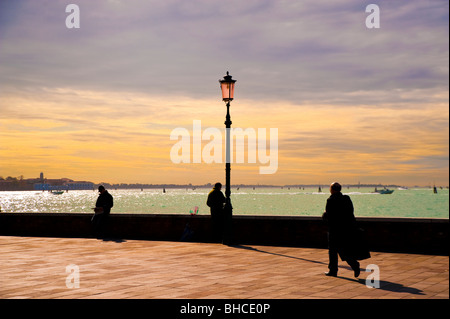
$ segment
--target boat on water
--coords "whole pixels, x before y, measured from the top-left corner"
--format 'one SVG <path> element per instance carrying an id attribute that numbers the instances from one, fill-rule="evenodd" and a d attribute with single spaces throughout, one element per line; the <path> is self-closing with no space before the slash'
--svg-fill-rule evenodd
<path id="1" fill-rule="evenodd" d="M 391 194 L 395 191 L 393 190 L 392 190 L 385 188 L 381 190 L 377 190 L 376 187 L 374 193 L 385 194 Z"/>
<path id="2" fill-rule="evenodd" d="M 52 194 L 56 195 L 60 195 L 64 193 L 64 191 L 51 191 Z"/>
<path id="3" fill-rule="evenodd" d="M 386 189 L 382 189 L 384 190 L 377 191 L 381 194 L 391 194 L 395 191 L 394 190 Z"/>

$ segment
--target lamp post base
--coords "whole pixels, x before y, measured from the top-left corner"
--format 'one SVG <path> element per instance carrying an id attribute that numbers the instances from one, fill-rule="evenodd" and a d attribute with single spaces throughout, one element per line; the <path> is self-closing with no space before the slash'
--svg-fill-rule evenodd
<path id="1" fill-rule="evenodd" d="M 223 223 L 224 221 L 223 237 L 222 244 L 227 245 L 231 245 L 232 243 L 233 232 L 232 223 L 232 206 L 230 198 L 227 198 L 226 201 L 223 212 L 224 214 Z"/>

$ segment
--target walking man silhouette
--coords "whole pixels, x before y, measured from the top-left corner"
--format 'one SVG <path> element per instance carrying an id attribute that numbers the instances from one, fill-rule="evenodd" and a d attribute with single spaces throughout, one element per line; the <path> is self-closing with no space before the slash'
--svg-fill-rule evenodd
<path id="1" fill-rule="evenodd" d="M 366 250 L 364 246 L 361 250 L 361 233 L 357 226 L 355 217 L 353 204 L 349 196 L 341 194 L 341 185 L 335 181 L 330 187 L 331 196 L 327 200 L 326 209 L 322 217 L 328 227 L 329 263 L 328 267 L 330 271 L 324 274 L 330 276 L 337 276 L 338 270 L 338 254 L 342 261 L 346 261 L 350 266 L 354 272 L 354 276 L 358 277 L 360 273 L 360 265 L 358 260 L 369 258 L 371 254 Z"/>

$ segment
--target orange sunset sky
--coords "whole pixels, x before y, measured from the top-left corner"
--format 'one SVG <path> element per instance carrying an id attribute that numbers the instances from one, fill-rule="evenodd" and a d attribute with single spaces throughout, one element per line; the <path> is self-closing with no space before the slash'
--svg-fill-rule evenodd
<path id="1" fill-rule="evenodd" d="M 259 174 L 260 163 L 233 163 L 231 175 L 233 184 L 328 184 L 336 180 L 345 184 L 372 183 L 427 186 L 432 185 L 447 186 L 449 177 L 448 4 L 444 1 L 379 1 L 381 25 L 380 29 L 368 29 L 365 24 L 367 13 L 359 1 L 345 1 L 335 4 L 318 1 L 231 1 L 227 5 L 218 1 L 76 1 L 80 8 L 80 29 L 67 29 L 65 3 L 50 1 L 1 2 L 0 12 L 0 176 L 34 178 L 44 171 L 45 177 L 115 183 L 184 184 L 202 184 L 225 180 L 225 165 L 221 163 L 173 163 L 169 153 L 176 142 L 169 137 L 175 128 L 186 128 L 193 135 L 193 120 L 200 120 L 203 130 L 214 126 L 224 132 L 226 108 L 222 100 L 218 81 L 228 70 L 236 81 L 235 98 L 230 109 L 233 128 L 267 128 L 278 128 L 278 170 L 273 174 Z"/>

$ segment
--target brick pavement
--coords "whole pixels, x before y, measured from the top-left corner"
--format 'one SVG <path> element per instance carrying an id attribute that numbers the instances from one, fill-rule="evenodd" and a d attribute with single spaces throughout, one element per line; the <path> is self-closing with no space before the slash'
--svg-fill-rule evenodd
<path id="1" fill-rule="evenodd" d="M 122 241 L 90 239 L 64 238 L 12 237 L 2 236 L 0 240 L 0 298 L 63 299 L 69 298 L 104 299 L 110 298 L 131 299 L 149 298 L 168 299 L 176 298 L 189 299 L 449 299 L 449 256 L 434 256 L 411 254 L 372 252 L 372 258 L 361 262 L 362 271 L 359 279 L 355 279 L 350 268 L 341 262 L 338 278 L 324 276 L 328 259 L 327 250 L 321 249 L 264 246 L 226 246 L 218 244 L 129 240 Z M 370 263 L 379 266 L 380 288 L 370 288 L 366 287 L 366 278 L 371 274 L 365 271 Z M 79 288 L 73 287 L 76 282 L 73 278 L 77 266 L 79 271 Z M 73 264 L 76 268 L 66 268 Z"/>

